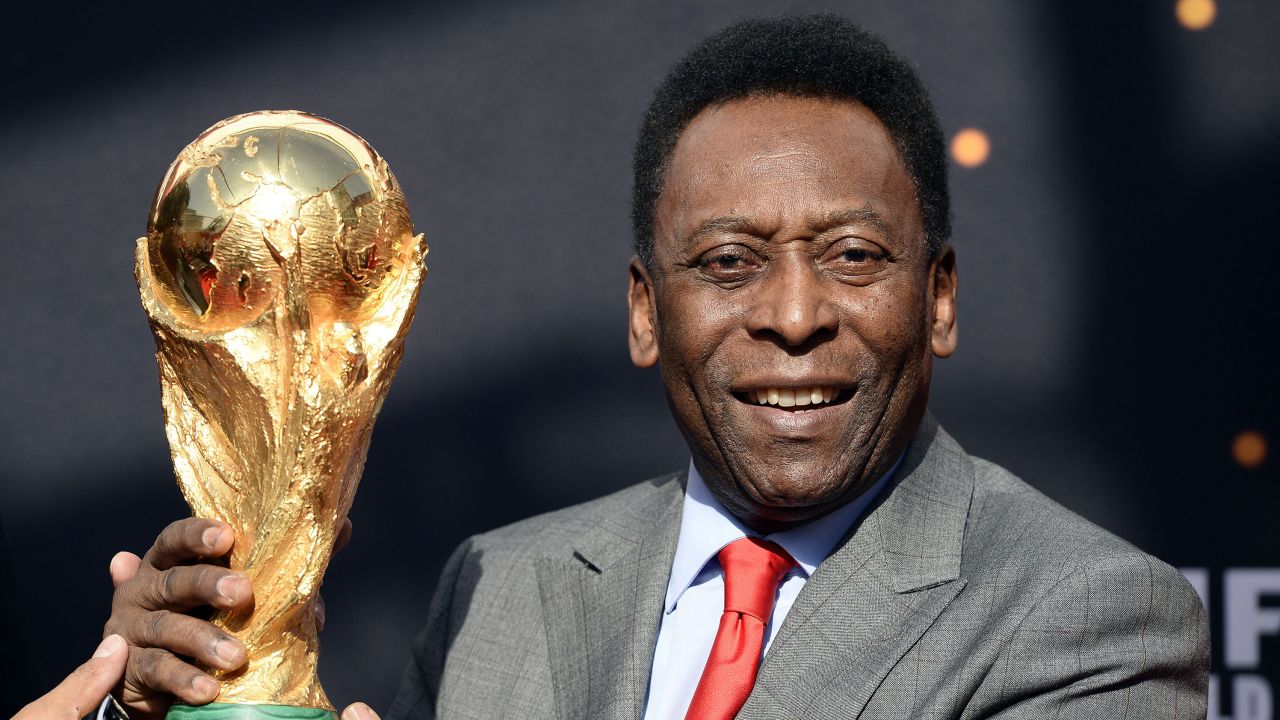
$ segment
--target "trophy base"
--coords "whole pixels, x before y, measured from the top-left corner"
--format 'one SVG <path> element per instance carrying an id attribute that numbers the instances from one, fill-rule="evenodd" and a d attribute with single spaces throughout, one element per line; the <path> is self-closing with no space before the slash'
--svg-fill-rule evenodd
<path id="1" fill-rule="evenodd" d="M 178 703 L 171 706 L 164 720 L 339 720 L 336 712 L 328 709 L 282 705 L 254 704 L 212 703 L 200 706 L 192 706 Z"/>

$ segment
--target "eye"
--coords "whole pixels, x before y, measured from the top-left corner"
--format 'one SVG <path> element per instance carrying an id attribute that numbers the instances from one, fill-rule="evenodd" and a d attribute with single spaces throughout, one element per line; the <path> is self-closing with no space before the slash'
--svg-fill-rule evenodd
<path id="1" fill-rule="evenodd" d="M 757 253 L 742 245 L 732 244 L 717 247 L 703 254 L 697 261 L 697 267 L 706 276 L 716 282 L 731 283 L 747 279 L 760 270 L 764 262 Z"/>
<path id="2" fill-rule="evenodd" d="M 846 250 L 841 253 L 841 259 L 846 262 L 861 263 L 869 262 L 874 259 L 874 254 L 866 248 L 857 247 L 859 248 L 851 248 Z"/>
<path id="3" fill-rule="evenodd" d="M 873 274 L 883 269 L 889 260 L 888 254 L 881 246 L 860 238 L 845 238 L 835 243 L 829 248 L 822 261 L 824 265 L 834 272 L 848 276 L 855 276 Z"/>

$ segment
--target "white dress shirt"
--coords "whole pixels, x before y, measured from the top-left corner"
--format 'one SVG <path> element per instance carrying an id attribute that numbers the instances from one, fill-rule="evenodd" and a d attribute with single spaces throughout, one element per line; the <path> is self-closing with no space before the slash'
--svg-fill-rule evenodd
<path id="1" fill-rule="evenodd" d="M 686 714 L 714 642 L 724 604 L 723 573 L 717 557 L 719 551 L 732 542 L 755 533 L 747 529 L 715 499 L 691 462 L 683 504 L 680 533 L 673 561 L 651 673 L 644 720 L 681 720 Z M 898 462 L 871 489 L 836 511 L 804 525 L 764 537 L 784 548 L 799 565 L 785 576 L 777 594 L 774 610 L 766 631 L 764 647 L 765 653 L 803 586 L 821 562 L 827 558 L 896 471 Z"/>

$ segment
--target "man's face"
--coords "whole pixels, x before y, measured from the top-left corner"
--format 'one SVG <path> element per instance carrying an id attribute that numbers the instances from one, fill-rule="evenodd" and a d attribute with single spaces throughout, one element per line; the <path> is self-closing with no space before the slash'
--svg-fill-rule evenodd
<path id="1" fill-rule="evenodd" d="M 896 460 L 917 427 L 926 407 L 932 355 L 947 356 L 955 349 L 955 265 L 950 247 L 931 260 L 912 182 L 886 129 L 870 110 L 849 101 L 773 96 L 736 101 L 703 110 L 680 135 L 656 209 L 652 266 L 631 265 L 631 345 L 633 361 L 642 368 L 659 361 L 670 405 L 708 487 L 731 512 L 755 529 L 768 532 L 820 516 L 863 493 Z"/>

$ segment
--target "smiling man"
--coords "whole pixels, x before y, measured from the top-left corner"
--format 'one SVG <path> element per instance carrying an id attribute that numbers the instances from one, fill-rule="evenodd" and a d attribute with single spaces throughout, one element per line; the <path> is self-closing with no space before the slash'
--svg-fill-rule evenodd
<path id="1" fill-rule="evenodd" d="M 1176 571 L 1063 509 L 996 465 L 968 455 L 926 413 L 932 361 L 956 350 L 956 262 L 950 245 L 944 144 L 926 93 L 912 69 L 879 41 L 837 17 L 819 16 L 740 23 L 704 41 L 667 76 L 646 116 L 636 150 L 633 216 L 637 256 L 630 264 L 630 349 L 637 367 L 660 366 L 670 407 L 692 453 L 689 469 L 601 499 L 469 538 L 448 562 L 391 715 L 398 720 L 441 718 L 1204 718 L 1209 652 L 1203 608 Z M 227 670 L 244 662 L 237 641 L 190 617 L 174 623 L 166 610 L 251 603 L 245 580 L 209 565 L 194 572 L 181 565 L 225 553 L 229 535 L 205 520 L 171 525 L 136 575 L 126 561 L 110 628 L 136 644 L 124 697 L 138 709 L 158 709 L 170 693 L 193 703 L 211 700 L 217 686 L 172 652 Z"/>
<path id="2" fill-rule="evenodd" d="M 925 412 L 932 355 L 949 356 L 955 348 L 955 263 L 950 247 L 928 245 L 913 183 L 885 126 L 863 105 L 836 98 L 757 93 L 702 109 L 683 130 L 670 158 L 654 213 L 652 239 L 631 266 L 631 357 L 639 367 L 660 363 L 671 407 L 693 453 L 694 465 L 723 507 L 752 529 L 765 533 L 817 518 L 865 493 L 901 454 Z"/>

